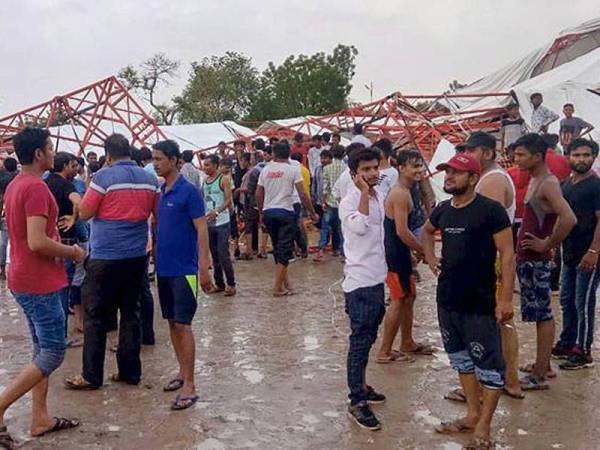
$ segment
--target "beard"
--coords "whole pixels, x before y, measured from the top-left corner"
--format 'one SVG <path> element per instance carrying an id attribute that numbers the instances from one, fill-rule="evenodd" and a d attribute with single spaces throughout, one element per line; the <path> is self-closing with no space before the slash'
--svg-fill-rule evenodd
<path id="1" fill-rule="evenodd" d="M 575 165 L 571 165 L 571 169 L 579 174 L 584 174 L 591 170 L 592 166 L 593 165 L 583 164 L 573 164 Z"/>
<path id="2" fill-rule="evenodd" d="M 467 186 L 463 186 L 459 187 L 460 186 L 456 186 L 449 188 L 448 189 L 445 185 L 443 189 L 443 191 L 451 195 L 462 195 L 466 193 L 469 189 L 469 188 L 468 184 Z"/>

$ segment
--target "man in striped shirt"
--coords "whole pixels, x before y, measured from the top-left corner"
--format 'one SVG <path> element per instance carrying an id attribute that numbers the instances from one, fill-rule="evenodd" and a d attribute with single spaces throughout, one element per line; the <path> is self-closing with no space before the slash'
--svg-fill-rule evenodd
<path id="1" fill-rule="evenodd" d="M 96 173 L 81 203 L 79 215 L 82 220 L 92 219 L 91 225 L 90 255 L 87 265 L 87 274 L 82 289 L 82 302 L 84 313 L 84 331 L 83 370 L 81 375 L 65 379 L 67 387 L 77 390 L 99 388 L 103 383 L 103 371 L 106 342 L 107 325 L 116 310 L 120 309 L 120 324 L 117 357 L 118 373 L 112 376 L 112 380 L 138 385 L 141 377 L 140 347 L 141 343 L 140 306 L 144 277 L 146 269 L 147 220 L 155 211 L 159 197 L 158 179 L 131 160 L 129 141 L 122 135 L 114 134 L 105 141 L 106 160 L 109 165 Z"/>
<path id="2" fill-rule="evenodd" d="M 333 256 L 339 256 L 343 244 L 341 228 L 341 222 L 339 216 L 339 201 L 334 192 L 334 186 L 342 173 L 346 170 L 346 164 L 342 161 L 345 154 L 345 148 L 340 145 L 334 145 L 331 150 L 334 159 L 332 163 L 326 166 L 323 170 L 323 209 L 324 213 L 323 218 L 323 224 L 326 223 L 331 232 L 332 236 Z M 322 259 L 324 249 L 328 242 L 319 242 L 319 252 L 317 256 L 317 260 Z"/>

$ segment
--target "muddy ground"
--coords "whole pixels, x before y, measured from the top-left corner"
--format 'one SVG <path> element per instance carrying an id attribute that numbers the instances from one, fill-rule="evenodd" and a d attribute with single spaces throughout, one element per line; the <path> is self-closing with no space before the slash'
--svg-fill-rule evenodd
<path id="1" fill-rule="evenodd" d="M 82 349 L 69 350 L 64 365 L 51 377 L 50 405 L 53 413 L 81 418 L 83 424 L 79 429 L 32 440 L 28 438 L 30 397 L 24 398 L 9 410 L 6 423 L 26 449 L 187 449 L 210 450 L 253 448 L 262 449 L 459 449 L 468 436 L 445 437 L 434 434 L 432 426 L 462 413 L 465 407 L 442 400 L 443 393 L 457 381 L 442 350 L 435 357 L 421 357 L 415 363 L 371 364 L 368 371 L 369 382 L 389 397 L 386 404 L 374 407 L 384 426 L 380 432 L 366 432 L 349 421 L 346 415 L 345 356 L 348 330 L 340 285 L 331 285 L 342 276 L 342 263 L 332 258 L 319 265 L 303 260 L 291 265 L 291 275 L 298 291 L 297 296 L 275 299 L 270 296 L 272 262 L 262 261 L 236 262 L 239 292 L 235 298 L 202 296 L 194 325 L 197 341 L 197 384 L 201 400 L 194 408 L 177 413 L 168 409 L 174 395 L 163 393 L 162 387 L 175 371 L 175 358 L 170 346 L 164 321 L 156 313 L 157 346 L 143 348 L 143 382 L 138 388 L 109 383 L 96 392 L 72 392 L 62 388 L 63 377 L 79 372 Z M 560 374 L 547 392 L 529 394 L 524 402 L 502 397 L 493 427 L 500 449 L 600 449 L 598 368 Z M 2 283 L 0 298 L 0 386 L 6 385 L 30 356 L 30 340 L 22 313 Z M 423 265 L 420 272 L 426 275 L 418 287 L 416 337 L 441 345 L 435 314 L 435 284 Z M 521 336 L 522 361 L 531 359 L 534 351 L 534 327 L 516 322 Z M 115 372 L 114 354 L 107 353 L 106 374 Z"/>

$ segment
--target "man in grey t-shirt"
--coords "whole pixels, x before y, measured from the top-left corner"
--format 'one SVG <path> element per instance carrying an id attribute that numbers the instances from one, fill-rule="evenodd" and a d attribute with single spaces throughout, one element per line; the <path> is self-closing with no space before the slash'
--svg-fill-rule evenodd
<path id="1" fill-rule="evenodd" d="M 579 117 L 574 117 L 574 107 L 572 103 L 568 103 L 563 106 L 563 112 L 565 116 L 560 122 L 560 142 L 562 147 L 566 148 L 572 140 L 581 137 L 590 132 L 594 129 L 594 126 Z"/>

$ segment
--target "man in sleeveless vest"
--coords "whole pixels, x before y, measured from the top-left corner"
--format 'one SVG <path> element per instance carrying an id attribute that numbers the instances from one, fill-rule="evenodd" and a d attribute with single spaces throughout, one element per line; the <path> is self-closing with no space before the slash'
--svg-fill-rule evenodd
<path id="1" fill-rule="evenodd" d="M 552 254 L 551 250 L 557 247 L 566 237 L 577 222 L 575 215 L 563 197 L 558 179 L 550 173 L 545 163 L 546 143 L 539 134 L 531 133 L 523 136 L 515 142 L 515 162 L 521 169 L 526 170 L 531 174 L 531 179 L 525 199 L 523 222 L 519 231 L 517 247 L 517 272 L 521 289 L 521 312 L 523 322 L 536 322 L 537 341 L 536 363 L 524 365 L 520 370 L 528 374 L 521 381 L 522 390 L 544 390 L 549 388 L 546 378 L 556 376 L 550 366 L 550 361 L 555 332 L 555 325 L 551 307 L 550 277 Z"/>

